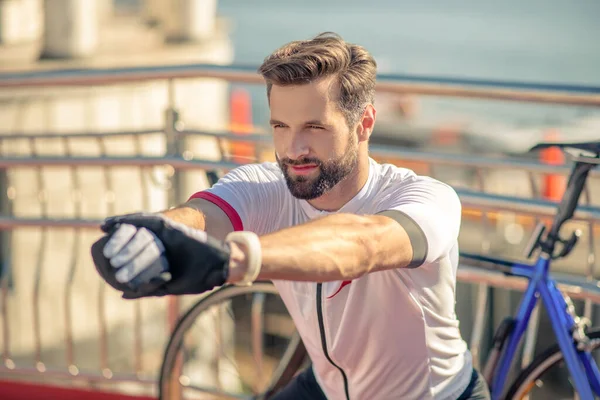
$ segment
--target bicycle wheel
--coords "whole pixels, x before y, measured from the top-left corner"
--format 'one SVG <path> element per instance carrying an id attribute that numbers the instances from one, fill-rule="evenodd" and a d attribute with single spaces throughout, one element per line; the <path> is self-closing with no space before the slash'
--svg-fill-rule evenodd
<path id="1" fill-rule="evenodd" d="M 567 367 L 563 359 L 563 355 L 558 345 L 554 345 L 546 350 L 535 358 L 531 364 L 519 374 L 507 393 L 506 399 L 528 399 L 532 400 L 543 399 L 578 399 L 575 391 L 570 382 L 570 375 Z M 600 328 L 593 328 L 587 332 L 587 336 L 591 339 L 600 339 Z M 592 352 L 600 348 L 600 340 L 593 344 Z M 593 353 L 593 358 L 598 362 L 600 354 Z"/>
<path id="2" fill-rule="evenodd" d="M 308 360 L 304 346 L 286 309 L 273 284 L 269 282 L 257 282 L 250 286 L 223 286 L 195 303 L 179 320 L 170 338 L 164 353 L 159 380 L 159 399 L 166 400 L 184 398 L 219 399 L 226 398 L 249 399 L 265 399 L 287 384 Z M 209 339 L 215 339 L 212 345 Z"/>

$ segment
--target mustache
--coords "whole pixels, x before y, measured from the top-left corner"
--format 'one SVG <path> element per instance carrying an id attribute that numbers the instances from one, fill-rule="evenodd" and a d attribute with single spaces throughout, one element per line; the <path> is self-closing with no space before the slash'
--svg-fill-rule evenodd
<path id="1" fill-rule="evenodd" d="M 322 163 L 319 159 L 313 158 L 305 158 L 294 160 L 288 158 L 284 158 L 278 161 L 283 165 L 296 166 L 300 166 L 309 164 L 313 164 L 318 166 L 322 165 Z"/>

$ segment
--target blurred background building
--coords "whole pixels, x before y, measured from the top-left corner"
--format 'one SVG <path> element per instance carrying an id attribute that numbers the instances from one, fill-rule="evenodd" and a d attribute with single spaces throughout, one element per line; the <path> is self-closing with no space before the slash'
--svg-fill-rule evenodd
<path id="1" fill-rule="evenodd" d="M 224 62 L 250 66 L 257 66 L 269 52 L 287 41 L 310 37 L 327 30 L 338 32 L 348 40 L 364 45 L 375 55 L 381 74 L 399 74 L 508 81 L 593 85 L 599 82 L 600 52 L 598 48 L 600 7 L 597 2 L 581 0 L 571 3 L 535 0 L 526 2 L 511 0 L 496 4 L 466 0 L 456 0 L 444 2 L 377 1 L 367 3 L 356 0 L 343 0 L 283 2 L 272 0 L 243 1 L 239 0 L 79 0 L 1 0 L 0 5 L 0 66 L 8 69 L 56 65 L 56 58 L 71 59 L 68 66 L 112 65 L 162 63 L 174 57 L 181 61 L 197 61 L 203 52 L 200 47 L 189 47 L 189 43 L 215 46 L 215 40 L 227 38 L 230 55 Z M 411 97 L 399 99 L 381 99 L 381 105 L 387 105 L 376 135 L 384 140 L 404 140 L 416 146 L 427 145 L 434 141 L 428 131 L 443 124 L 458 130 L 466 148 L 479 151 L 520 153 L 544 136 L 546 130 L 559 128 L 563 137 L 586 139 L 598 123 L 598 111 L 568 107 L 513 104 L 479 101 L 430 99 L 426 101 Z M 268 120 L 262 90 L 257 87 L 252 91 L 254 124 L 265 127 Z M 162 58 L 166 47 L 171 57 Z"/>

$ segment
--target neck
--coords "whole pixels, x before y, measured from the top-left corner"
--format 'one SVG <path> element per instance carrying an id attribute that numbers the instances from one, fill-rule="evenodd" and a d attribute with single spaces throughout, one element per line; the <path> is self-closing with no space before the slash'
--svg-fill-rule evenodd
<path id="1" fill-rule="evenodd" d="M 313 207 L 319 210 L 333 212 L 340 209 L 353 198 L 357 195 L 367 182 L 369 174 L 369 159 L 368 154 L 359 154 L 359 158 L 357 168 L 353 172 L 340 182 L 332 189 L 318 198 L 308 201 Z"/>

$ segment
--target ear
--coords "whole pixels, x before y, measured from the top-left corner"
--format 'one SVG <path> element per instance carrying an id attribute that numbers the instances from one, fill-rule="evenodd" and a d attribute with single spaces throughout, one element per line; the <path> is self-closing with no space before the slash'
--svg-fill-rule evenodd
<path id="1" fill-rule="evenodd" d="M 373 131 L 375 123 L 376 117 L 376 111 L 373 105 L 369 104 L 366 108 L 361 118 L 357 127 L 358 142 L 368 141 Z"/>

